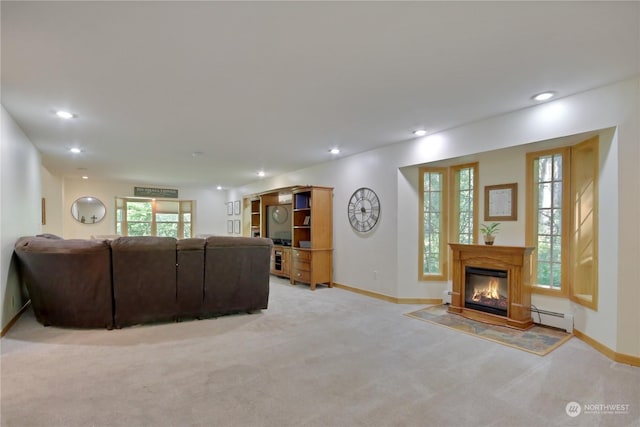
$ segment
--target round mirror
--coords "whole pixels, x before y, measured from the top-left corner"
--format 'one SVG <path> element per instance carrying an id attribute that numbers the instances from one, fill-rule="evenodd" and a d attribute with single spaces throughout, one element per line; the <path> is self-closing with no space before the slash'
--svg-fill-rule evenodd
<path id="1" fill-rule="evenodd" d="M 288 211 L 286 207 L 282 206 L 276 206 L 272 211 L 271 215 L 273 220 L 277 223 L 280 224 L 284 224 L 286 221 L 288 217 Z"/>
<path id="2" fill-rule="evenodd" d="M 73 218 L 82 223 L 91 224 L 100 222 L 106 216 L 106 207 L 100 200 L 94 197 L 87 196 L 79 198 L 71 205 L 71 213 Z"/>

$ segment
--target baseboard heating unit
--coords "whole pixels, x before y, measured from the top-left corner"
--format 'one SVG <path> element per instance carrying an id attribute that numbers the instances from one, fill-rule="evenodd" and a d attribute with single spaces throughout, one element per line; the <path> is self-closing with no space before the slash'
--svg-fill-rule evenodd
<path id="1" fill-rule="evenodd" d="M 574 318 L 572 314 L 547 311 L 548 310 L 542 310 L 532 307 L 531 310 L 531 315 L 534 323 L 557 328 L 562 329 L 569 333 L 573 333 Z M 450 304 L 452 297 L 452 290 L 444 290 L 442 296 L 442 304 Z"/>
<path id="2" fill-rule="evenodd" d="M 573 332 L 573 324 L 574 319 L 572 314 L 564 313 L 560 313 L 537 309 L 534 307 L 532 307 L 532 318 L 535 323 L 553 327 L 566 330 L 569 334 Z"/>
<path id="3" fill-rule="evenodd" d="M 449 304 L 451 303 L 451 299 L 452 291 L 450 290 L 444 290 L 443 293 L 442 300 L 443 304 Z"/>

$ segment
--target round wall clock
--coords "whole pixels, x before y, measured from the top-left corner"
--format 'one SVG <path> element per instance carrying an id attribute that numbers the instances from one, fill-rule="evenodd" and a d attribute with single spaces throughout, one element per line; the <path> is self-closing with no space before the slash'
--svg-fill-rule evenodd
<path id="1" fill-rule="evenodd" d="M 376 224 L 380 216 L 381 208 L 380 202 L 376 193 L 373 190 L 363 187 L 356 190 L 351 197 L 348 203 L 348 219 L 353 229 L 358 232 L 369 232 Z"/>

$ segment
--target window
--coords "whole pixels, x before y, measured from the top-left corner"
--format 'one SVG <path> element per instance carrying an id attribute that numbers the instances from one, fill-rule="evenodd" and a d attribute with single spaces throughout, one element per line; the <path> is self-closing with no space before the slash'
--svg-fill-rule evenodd
<path id="1" fill-rule="evenodd" d="M 188 238 L 192 236 L 192 219 L 193 201 L 187 200 L 164 200 L 136 198 L 116 198 L 116 233 L 125 236 L 160 236 L 180 238 Z"/>
<path id="2" fill-rule="evenodd" d="M 534 284 L 541 290 L 548 290 L 556 294 L 566 294 L 566 288 L 562 286 L 566 281 L 566 271 L 561 267 L 567 263 L 568 252 L 563 246 L 563 242 L 567 241 L 566 232 L 569 228 L 567 199 L 564 195 L 569 194 L 569 148 L 563 148 L 555 150 L 527 154 L 527 165 L 530 169 L 526 176 L 531 177 L 531 182 L 528 186 L 531 199 L 531 207 L 526 210 L 531 219 L 531 225 L 527 227 L 529 232 L 527 238 L 527 243 L 537 247 L 533 259 Z"/>
<path id="3" fill-rule="evenodd" d="M 130 200 L 125 202 L 125 217 L 124 219 L 126 226 L 124 227 L 125 231 L 124 235 L 129 236 L 149 236 L 154 235 L 152 231 L 152 220 L 153 216 L 152 211 L 152 201 L 136 201 Z"/>
<path id="4" fill-rule="evenodd" d="M 449 241 L 471 244 L 477 242 L 478 219 L 477 215 L 478 191 L 478 163 L 453 166 L 449 168 L 436 168 L 426 167 L 420 169 L 420 244 L 419 276 L 420 280 L 433 281 L 442 281 L 448 278 Z M 449 191 L 448 181 L 452 183 Z"/>
<path id="5" fill-rule="evenodd" d="M 446 240 L 447 220 L 447 168 L 420 168 L 420 183 L 419 188 L 421 213 L 420 230 L 421 241 L 420 246 L 420 256 L 419 260 L 421 280 L 445 280 L 447 276 L 447 257 L 448 253 Z"/>
<path id="6" fill-rule="evenodd" d="M 597 214 L 598 138 L 596 137 L 574 146 L 527 154 L 527 223 L 526 238 L 527 244 L 536 247 L 532 264 L 533 278 L 533 292 L 561 296 L 568 296 L 574 301 L 597 310 Z"/>
<path id="7" fill-rule="evenodd" d="M 453 185 L 451 198 L 452 202 L 451 211 L 452 215 L 451 234 L 450 241 L 467 244 L 472 244 L 477 242 L 478 219 L 476 214 L 478 210 L 478 187 L 477 183 L 478 171 L 478 163 L 462 165 L 452 167 L 451 172 Z"/>

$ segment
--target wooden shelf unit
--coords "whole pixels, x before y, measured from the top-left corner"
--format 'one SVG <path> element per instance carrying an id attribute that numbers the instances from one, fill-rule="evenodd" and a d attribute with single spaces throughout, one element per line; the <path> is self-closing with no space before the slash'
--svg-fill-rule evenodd
<path id="1" fill-rule="evenodd" d="M 250 236 L 255 237 L 261 236 L 261 203 L 260 199 L 254 199 L 250 201 L 251 210 L 250 211 Z"/>
<path id="2" fill-rule="evenodd" d="M 292 191 L 293 197 L 293 208 L 294 214 L 292 228 L 292 245 L 291 256 L 292 260 L 291 283 L 301 282 L 309 284 L 311 289 L 315 290 L 317 284 L 326 284 L 332 288 L 333 222 L 333 188 L 309 186 L 296 188 Z"/>
<path id="3" fill-rule="evenodd" d="M 261 201 L 259 197 L 255 196 L 249 196 L 242 199 L 242 236 L 249 237 L 259 237 L 262 235 L 261 226 L 262 221 L 261 217 Z"/>
<path id="4" fill-rule="evenodd" d="M 293 186 L 273 190 L 250 196 L 246 205 L 251 207 L 250 225 L 250 235 L 266 237 L 268 220 L 268 207 L 276 205 L 291 205 L 291 246 L 274 245 L 271 260 L 271 273 L 280 277 L 290 278 L 291 284 L 302 283 L 309 284 L 311 289 L 315 290 L 317 284 L 325 284 L 332 288 L 333 267 L 333 188 L 313 186 Z"/>

